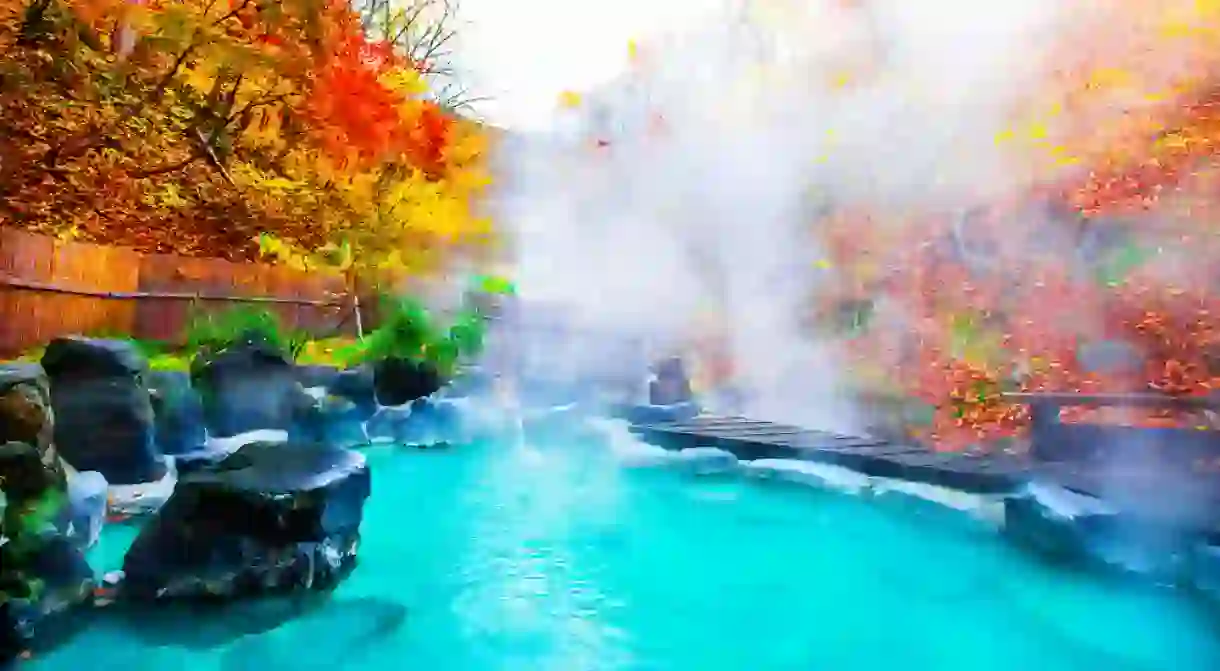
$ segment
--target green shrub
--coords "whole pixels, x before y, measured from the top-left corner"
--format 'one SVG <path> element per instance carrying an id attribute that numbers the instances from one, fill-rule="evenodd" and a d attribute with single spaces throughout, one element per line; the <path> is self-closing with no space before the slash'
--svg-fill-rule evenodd
<path id="1" fill-rule="evenodd" d="M 486 319 L 474 309 L 464 310 L 447 329 L 441 326 L 431 312 L 415 299 L 408 297 L 383 299 L 382 324 L 364 339 L 358 359 L 365 362 L 394 358 L 428 363 L 444 377 L 451 377 L 456 371 L 461 359 L 478 355 L 482 350 L 486 327 Z"/>
<path id="2" fill-rule="evenodd" d="M 295 360 L 309 340 L 306 333 L 285 328 L 276 312 L 265 309 L 240 306 L 220 312 L 212 313 L 197 311 L 192 313 L 186 329 L 186 353 L 191 356 L 218 352 L 238 344 L 266 344 L 283 353 L 291 360 Z"/>

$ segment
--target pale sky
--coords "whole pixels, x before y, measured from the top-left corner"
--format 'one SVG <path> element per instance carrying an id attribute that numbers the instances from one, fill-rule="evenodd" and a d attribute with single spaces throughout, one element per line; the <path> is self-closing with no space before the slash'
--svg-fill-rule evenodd
<path id="1" fill-rule="evenodd" d="M 560 93 L 565 90 L 582 90 L 613 77 L 627 65 L 628 43 L 634 39 L 682 25 L 724 3 L 722 0 L 495 0 L 460 0 L 461 24 L 457 52 L 474 92 L 494 99 L 475 108 L 492 123 L 517 128 L 540 128 L 548 125 Z"/>

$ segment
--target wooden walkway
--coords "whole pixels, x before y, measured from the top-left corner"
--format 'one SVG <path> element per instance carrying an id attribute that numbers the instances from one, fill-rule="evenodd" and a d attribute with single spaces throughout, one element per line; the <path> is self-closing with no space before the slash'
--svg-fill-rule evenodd
<path id="1" fill-rule="evenodd" d="M 796 459 L 839 465 L 871 476 L 893 478 L 938 485 L 971 492 L 999 494 L 1013 491 L 1033 475 L 1033 465 L 1024 460 L 1003 455 L 980 456 L 930 452 L 923 447 L 893 443 L 885 440 L 832 433 L 740 417 L 720 417 L 702 416 L 688 421 L 635 425 L 631 430 L 648 442 L 670 449 L 713 447 L 727 451 L 744 460 L 767 459 Z"/>
<path id="2" fill-rule="evenodd" d="M 1136 517 L 1157 525 L 1167 521 L 1220 534 L 1220 473 L 1198 473 L 1172 472 L 1155 466 L 1116 472 L 1086 462 L 1051 462 L 1006 455 L 972 455 L 930 452 L 923 447 L 892 443 L 885 440 L 838 434 L 740 417 L 701 416 L 688 421 L 633 425 L 632 431 L 646 441 L 670 449 L 713 447 L 727 451 L 744 460 L 767 459 L 795 459 L 839 465 L 868 475 L 936 485 L 974 493 L 1002 495 L 1012 493 L 1033 479 L 1054 483 L 1071 490 L 1106 500 Z"/>

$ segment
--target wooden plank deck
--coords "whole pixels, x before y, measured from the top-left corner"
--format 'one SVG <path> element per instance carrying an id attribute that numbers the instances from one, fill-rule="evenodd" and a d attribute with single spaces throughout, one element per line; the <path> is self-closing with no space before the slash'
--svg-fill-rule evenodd
<path id="1" fill-rule="evenodd" d="M 670 449 L 712 447 L 725 450 L 744 460 L 767 459 L 796 459 L 840 465 L 872 476 L 895 478 L 944 486 L 979 493 L 1001 493 L 1013 490 L 1026 480 L 1030 470 L 1028 465 L 1010 458 L 931 453 L 919 446 L 894 443 L 878 438 L 854 436 L 738 417 L 701 416 L 688 421 L 636 425 L 631 429 L 645 440 Z"/>

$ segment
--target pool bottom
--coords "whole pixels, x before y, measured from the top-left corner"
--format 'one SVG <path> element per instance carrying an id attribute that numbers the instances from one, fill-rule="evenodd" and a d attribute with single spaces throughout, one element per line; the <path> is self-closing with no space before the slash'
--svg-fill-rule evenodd
<path id="1" fill-rule="evenodd" d="M 524 670 L 684 670 L 925 669 L 943 671 L 1220 668 L 1220 618 L 1174 590 L 1154 588 L 1048 566 L 1009 546 L 988 526 L 933 506 L 908 505 L 732 478 L 698 478 L 665 469 L 624 468 L 610 452 L 594 445 L 510 446 L 485 444 L 432 453 L 382 447 L 368 451 L 375 484 L 365 520 L 361 564 L 327 604 L 264 633 L 235 637 L 235 631 L 258 630 L 256 616 L 275 624 L 277 613 L 245 614 L 242 622 L 221 627 L 210 617 L 137 625 L 106 620 L 28 668 L 160 668 L 174 663 L 189 671 L 251 669 L 443 669 L 447 671 Z M 106 531 L 98 562 L 114 566 L 132 532 L 119 526 Z"/>

